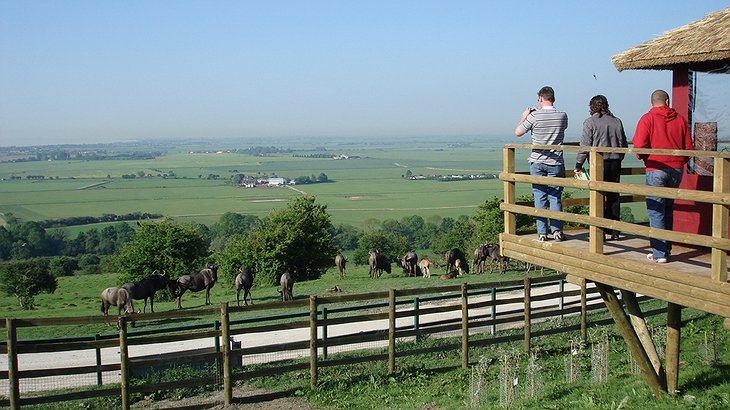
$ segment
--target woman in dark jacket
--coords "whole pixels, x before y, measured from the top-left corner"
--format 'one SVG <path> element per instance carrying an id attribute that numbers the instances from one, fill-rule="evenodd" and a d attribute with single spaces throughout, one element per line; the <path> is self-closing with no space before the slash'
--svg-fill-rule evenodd
<path id="1" fill-rule="evenodd" d="M 621 120 L 613 115 L 609 109 L 609 103 L 604 95 L 596 95 L 588 102 L 591 116 L 584 121 L 581 139 L 581 146 L 606 147 L 619 147 L 624 148 L 628 146 L 625 132 Z M 624 153 L 604 153 L 604 182 L 620 182 L 621 164 L 624 157 Z M 618 193 L 607 192 L 604 204 L 604 217 L 615 220 L 620 220 L 620 199 Z M 575 168 L 575 173 L 580 174 L 582 167 L 588 156 L 588 151 L 578 152 Z M 610 234 L 612 239 L 618 239 L 620 232 L 606 229 L 604 234 Z"/>

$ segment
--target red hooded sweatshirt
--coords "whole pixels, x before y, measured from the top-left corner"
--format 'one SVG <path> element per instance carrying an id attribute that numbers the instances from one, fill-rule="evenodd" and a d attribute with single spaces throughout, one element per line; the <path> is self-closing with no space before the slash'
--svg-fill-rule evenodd
<path id="1" fill-rule="evenodd" d="M 680 115 L 672 108 L 666 106 L 654 107 L 647 113 L 640 118 L 633 139 L 634 148 L 642 148 L 690 150 L 694 149 L 686 119 Z M 689 158 L 685 156 L 678 156 L 647 154 L 637 154 L 638 158 L 644 161 L 647 171 L 669 168 L 682 168 Z"/>

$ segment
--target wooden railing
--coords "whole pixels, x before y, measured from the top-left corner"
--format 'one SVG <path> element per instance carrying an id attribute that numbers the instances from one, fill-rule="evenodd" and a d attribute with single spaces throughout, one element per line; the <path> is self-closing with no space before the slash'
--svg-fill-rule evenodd
<path id="1" fill-rule="evenodd" d="M 221 375 L 226 405 L 231 403 L 233 382 L 262 376 L 309 369 L 312 386 L 317 385 L 318 368 L 363 362 L 387 361 L 389 372 L 395 371 L 396 358 L 450 349 L 460 350 L 462 368 L 475 361 L 469 359 L 469 349 L 493 344 L 523 340 L 525 349 L 529 351 L 531 338 L 564 332 L 579 331 L 584 342 L 587 337 L 587 311 L 604 308 L 595 288 L 583 286 L 569 290 L 564 289 L 564 274 L 547 277 L 469 285 L 457 285 L 322 297 L 312 296 L 294 301 L 230 307 L 225 303 L 219 308 L 213 308 L 134 315 L 133 319 L 139 323 L 175 318 L 220 318 L 219 330 L 198 329 L 184 333 L 159 335 L 152 332 L 128 333 L 128 324 L 132 317 L 118 317 L 119 331 L 115 339 L 71 342 L 50 339 L 31 343 L 16 340 L 17 329 L 23 327 L 106 322 L 104 317 L 88 317 L 21 319 L 8 318 L 0 325 L 6 328 L 8 337 L 5 345 L 0 347 L 8 356 L 8 370 L 0 372 L 0 378 L 9 381 L 9 399 L 0 399 L 0 405 L 16 409 L 20 406 L 113 395 L 120 395 L 123 409 L 130 408 L 130 394 L 220 383 Z M 118 346 L 121 354 L 119 363 L 101 365 L 29 370 L 18 368 L 18 356 L 24 354 L 48 352 L 61 353 Z M 122 372 L 119 386 L 95 386 L 70 392 L 35 393 L 31 396 L 21 397 L 20 380 L 48 376 L 88 374 L 111 370 Z M 133 370 L 201 361 L 220 362 L 220 375 L 169 382 L 131 385 Z M 221 338 L 220 350 L 192 354 L 186 353 L 178 357 L 130 357 L 128 347 L 205 338 Z M 269 343 L 263 346 L 234 349 L 226 342 L 233 336 L 269 332 L 287 329 L 309 329 L 309 337 L 298 341 Z M 248 365 L 235 372 L 231 363 L 256 354 L 293 351 L 309 349 L 309 363 L 273 363 L 252 368 Z M 387 343 L 387 354 L 377 353 L 355 357 L 327 358 L 327 348 L 352 344 L 374 342 Z M 436 348 L 417 348 L 397 352 L 396 339 L 455 334 L 462 336 L 460 341 Z M 343 324 L 359 324 L 388 319 L 388 327 L 328 337 L 326 328 Z M 580 324 L 533 331 L 530 324 L 548 318 L 558 318 L 567 315 L 580 315 Z M 497 337 L 497 325 L 522 327 L 522 332 Z M 438 320 L 425 320 L 426 315 L 460 311 L 462 316 Z M 235 319 L 234 316 L 256 311 L 268 312 L 268 317 Z M 413 317 L 412 324 L 396 326 L 396 319 Z M 520 303 L 518 308 L 498 312 L 497 307 Z M 282 309 L 297 313 L 270 315 L 271 311 Z M 558 291 L 535 291 L 541 288 L 557 285 Z M 351 306 L 350 302 L 369 302 L 365 305 Z M 456 303 L 435 304 L 439 300 Z M 474 337 L 485 333 L 494 337 Z M 608 323 L 602 320 L 593 323 Z"/>
<path id="2" fill-rule="evenodd" d="M 730 249 L 728 234 L 728 207 L 730 203 L 730 154 L 720 152 L 565 146 L 548 146 L 524 144 L 507 144 L 503 152 L 503 171 L 499 176 L 504 183 L 504 201 L 500 208 L 504 211 L 505 226 L 500 241 L 504 255 L 566 272 L 575 277 L 606 284 L 730 318 L 730 288 L 727 271 L 727 253 Z M 604 153 L 651 154 L 714 158 L 713 191 L 700 191 L 676 188 L 654 187 L 641 184 L 603 182 Z M 677 232 L 604 218 L 603 207 L 606 192 L 642 196 L 654 196 L 712 204 L 712 235 L 706 235 Z M 605 228 L 645 237 L 651 237 L 688 245 L 711 249 L 711 265 L 709 278 L 673 271 L 670 266 L 651 265 L 603 255 Z M 590 181 L 526 175 L 516 172 L 516 149 L 561 149 L 565 151 L 589 151 Z M 525 214 L 587 225 L 589 230 L 588 258 L 584 251 L 554 244 L 538 243 L 517 235 L 516 214 Z M 589 216 L 539 209 L 516 202 L 516 183 L 541 184 L 588 190 Z"/>

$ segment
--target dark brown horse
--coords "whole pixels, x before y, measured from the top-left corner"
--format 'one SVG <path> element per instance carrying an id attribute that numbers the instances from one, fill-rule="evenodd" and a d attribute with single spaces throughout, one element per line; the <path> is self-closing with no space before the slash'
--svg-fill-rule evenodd
<path id="1" fill-rule="evenodd" d="M 206 289 L 206 297 L 205 304 L 210 305 L 210 290 L 214 285 L 217 280 L 217 265 L 209 265 L 209 266 L 192 275 L 185 275 L 178 278 L 176 282 L 175 293 L 177 300 L 177 308 L 181 310 L 181 296 L 188 290 L 196 292 Z"/>
<path id="2" fill-rule="evenodd" d="M 345 270 L 346 266 L 347 258 L 338 251 L 336 256 L 335 257 L 335 265 L 337 266 L 339 273 L 339 277 L 341 280 L 344 279 L 345 275 Z"/>

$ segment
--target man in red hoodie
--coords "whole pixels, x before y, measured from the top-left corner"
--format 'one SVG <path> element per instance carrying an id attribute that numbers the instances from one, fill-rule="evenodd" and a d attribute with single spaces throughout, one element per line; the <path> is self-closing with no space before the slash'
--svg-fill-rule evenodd
<path id="1" fill-rule="evenodd" d="M 651 96 L 651 110 L 640 118 L 633 139 L 634 148 L 645 148 L 675 150 L 694 150 L 687 120 L 673 109 L 669 107 L 669 96 L 667 92 L 662 90 L 655 90 Z M 637 154 L 638 158 L 644 161 L 646 168 L 646 184 L 650 186 L 668 187 L 677 188 L 681 182 L 684 166 L 690 157 L 682 156 L 647 154 Z M 673 212 L 674 200 L 666 198 L 647 196 L 646 201 L 650 227 L 655 228 L 673 230 Z M 652 253 L 647 255 L 647 260 L 658 263 L 666 263 L 671 251 L 671 243 L 664 240 L 650 238 Z"/>

